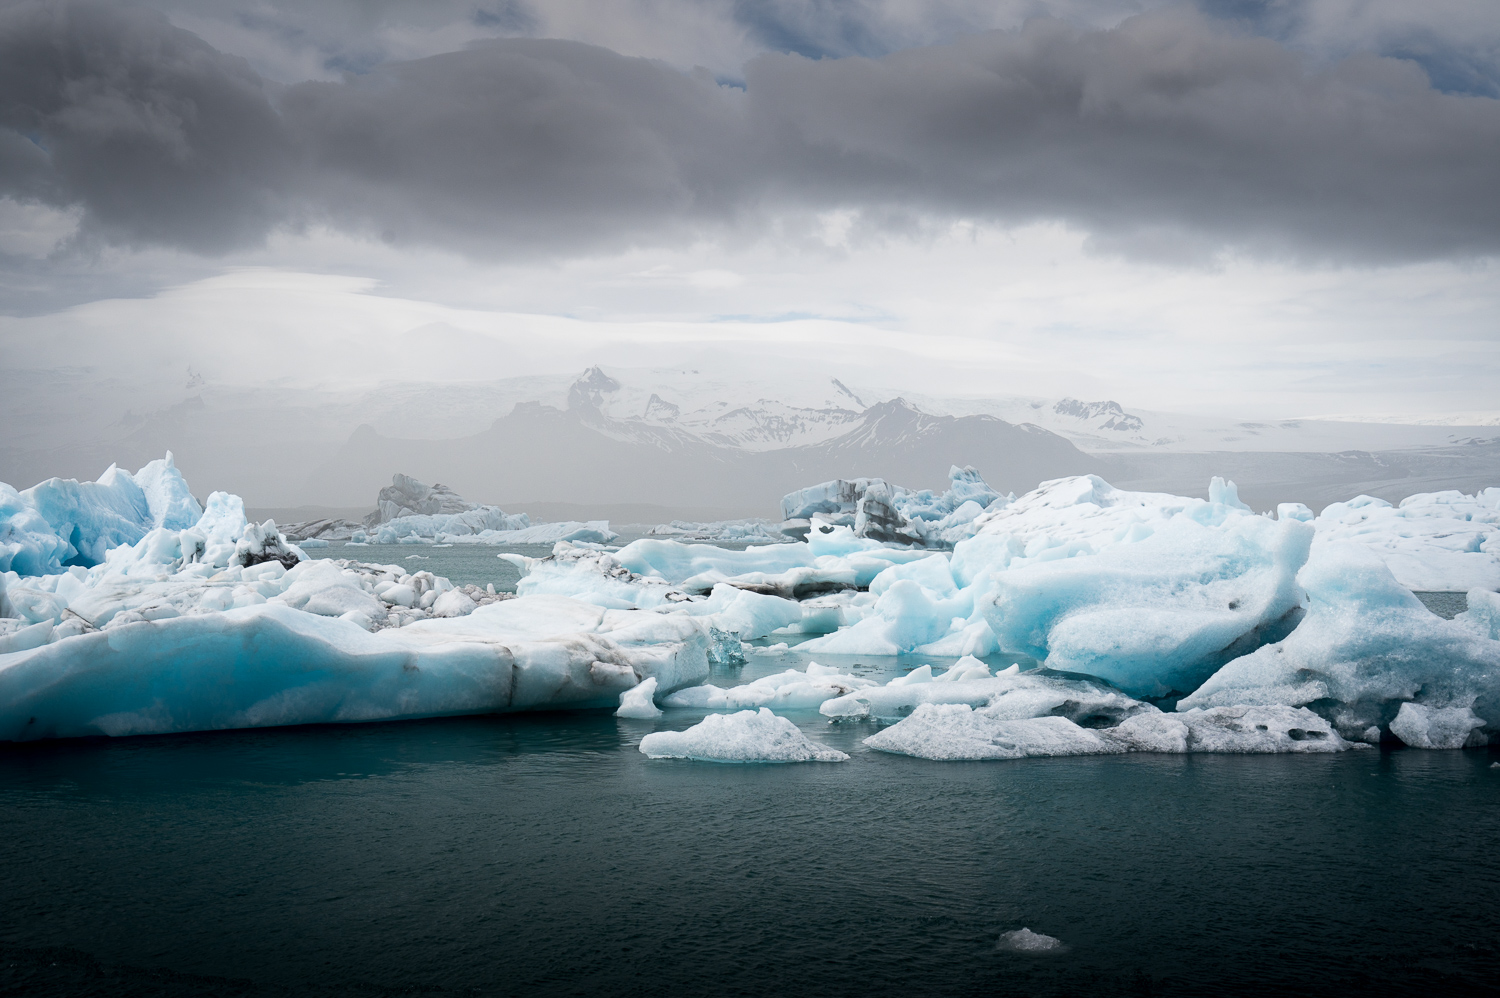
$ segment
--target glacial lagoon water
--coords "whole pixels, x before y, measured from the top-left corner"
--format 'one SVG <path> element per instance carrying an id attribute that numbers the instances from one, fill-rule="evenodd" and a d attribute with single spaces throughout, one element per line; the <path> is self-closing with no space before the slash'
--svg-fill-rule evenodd
<path id="1" fill-rule="evenodd" d="M 790 995 L 1497 994 L 1500 983 L 1500 751 L 1365 750 L 1321 757 L 1130 756 L 940 764 L 870 752 L 861 743 L 872 724 L 833 724 L 813 711 L 787 712 L 810 736 L 852 754 L 847 764 L 735 766 L 647 760 L 636 748 L 647 731 L 690 726 L 702 713 L 676 710 L 655 722 L 626 721 L 595 711 L 33 744 L 0 748 L 0 995 Z M 795 651 L 761 655 L 713 680 L 724 686 L 804 663 Z M 1059 938 L 1063 949 L 1027 954 L 998 946 L 1001 935 L 1023 927 Z M 484 549 L 413 549 L 443 575 Z M 862 659 L 860 671 L 889 676 L 918 663 Z"/>

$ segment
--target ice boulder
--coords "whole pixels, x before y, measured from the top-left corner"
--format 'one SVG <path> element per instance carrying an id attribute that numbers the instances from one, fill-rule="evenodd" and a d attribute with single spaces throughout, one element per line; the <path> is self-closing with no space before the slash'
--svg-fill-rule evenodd
<path id="1" fill-rule="evenodd" d="M 1428 611 L 1391 573 L 1382 560 L 1363 545 L 1345 542 L 1319 545 L 1299 576 L 1310 600 L 1306 616 L 1286 638 L 1229 662 L 1179 704 L 1179 708 L 1280 704 L 1309 707 L 1333 721 L 1345 739 L 1366 738 L 1370 727 L 1385 732 L 1408 701 L 1426 708 L 1472 708 L 1477 718 L 1500 721 L 1500 643 L 1464 617 L 1449 622 Z"/>
<path id="2" fill-rule="evenodd" d="M 639 751 L 654 759 L 678 758 L 712 762 L 736 763 L 842 762 L 850 758 L 844 752 L 820 745 L 809 738 L 791 721 L 763 707 L 757 711 L 747 710 L 732 714 L 710 714 L 699 723 L 683 731 L 652 732 L 642 739 Z"/>

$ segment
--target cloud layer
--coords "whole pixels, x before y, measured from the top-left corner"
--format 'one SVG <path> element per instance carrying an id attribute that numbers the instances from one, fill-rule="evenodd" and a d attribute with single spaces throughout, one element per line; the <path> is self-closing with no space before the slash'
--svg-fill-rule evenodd
<path id="1" fill-rule="evenodd" d="M 743 86 L 581 42 L 519 37 L 478 41 L 459 51 L 380 63 L 361 75 L 280 85 L 150 9 L 81 4 L 18 4 L 0 11 L 0 196 L 81 212 L 80 239 L 216 253 L 256 244 L 275 230 L 317 224 L 393 242 L 446 247 L 481 257 L 558 256 L 772 230 L 787 218 L 841 211 L 887 227 L 966 217 L 1004 225 L 1057 220 L 1091 233 L 1101 247 L 1197 259 L 1227 247 L 1261 254 L 1355 261 L 1417 260 L 1495 254 L 1500 244 L 1500 99 L 1436 88 L 1420 62 L 1365 53 L 1326 59 L 1232 22 L 1182 7 L 1149 11 L 1104 28 L 1045 18 L 940 44 L 829 59 L 766 51 L 744 65 Z"/>

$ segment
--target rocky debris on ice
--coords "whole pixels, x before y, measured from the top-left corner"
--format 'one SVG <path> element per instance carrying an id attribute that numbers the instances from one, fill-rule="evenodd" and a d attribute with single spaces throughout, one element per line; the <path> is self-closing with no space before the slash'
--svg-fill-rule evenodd
<path id="1" fill-rule="evenodd" d="M 974 468 L 953 466 L 950 471 L 950 488 L 941 494 L 928 490 L 915 491 L 892 485 L 879 478 L 838 479 L 791 493 L 782 499 L 781 508 L 784 522 L 788 525 L 817 518 L 828 523 L 850 527 L 856 536 L 891 543 L 944 548 L 972 535 L 975 522 L 987 509 L 997 508 L 1014 499 L 1014 495 L 1002 497 L 988 486 Z"/>
<path id="2" fill-rule="evenodd" d="M 731 714 L 711 714 L 687 730 L 653 732 L 642 739 L 639 750 L 653 760 L 674 758 L 726 763 L 843 762 L 850 757 L 844 752 L 820 745 L 809 738 L 791 721 L 763 707 L 758 710 L 746 710 Z"/>

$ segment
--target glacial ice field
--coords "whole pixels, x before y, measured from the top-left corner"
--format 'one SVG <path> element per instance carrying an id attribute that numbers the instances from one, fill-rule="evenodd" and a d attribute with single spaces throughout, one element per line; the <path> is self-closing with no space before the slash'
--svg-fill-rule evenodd
<path id="1" fill-rule="evenodd" d="M 253 524 L 239 498 L 216 491 L 199 504 L 168 454 L 132 475 L 112 466 L 96 483 L 53 479 L 21 492 L 0 484 L 0 739 L 135 735 L 536 710 L 610 710 L 642 729 L 639 750 L 650 758 L 732 763 L 843 763 L 849 757 L 819 733 L 856 726 L 860 751 L 942 761 L 1139 753 L 1334 753 L 1389 742 L 1430 750 L 1486 745 L 1500 732 L 1500 489 L 1414 495 L 1398 505 L 1359 496 L 1316 513 L 1295 503 L 1259 515 L 1239 501 L 1234 484 L 1214 479 L 1207 499 L 1117 490 L 1093 475 L 1054 480 L 1021 497 L 997 495 L 970 469 L 955 468 L 947 492 L 909 491 L 872 478 L 824 483 L 787 496 L 780 520 L 672 526 L 621 545 L 607 523 L 532 524 L 398 474 L 367 523 Z M 509 572 L 515 587 L 456 583 L 429 567 L 459 549 Z M 1448 620 L 1428 610 L 1412 591 L 1464 592 L 1464 609 Z M 397 552 L 390 564 L 362 557 Z"/>

